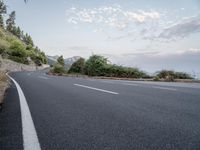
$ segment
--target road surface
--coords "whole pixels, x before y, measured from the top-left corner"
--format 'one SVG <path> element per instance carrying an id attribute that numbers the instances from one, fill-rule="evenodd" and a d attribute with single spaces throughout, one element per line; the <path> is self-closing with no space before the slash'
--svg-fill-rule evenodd
<path id="1" fill-rule="evenodd" d="M 147 82 L 131 81 L 126 81 L 91 79 L 51 76 L 47 75 L 42 71 L 36 72 L 27 72 L 13 73 L 9 75 L 20 85 L 27 102 L 35 129 L 41 150 L 200 150 L 200 84 L 180 83 Z M 4 108 L 0 114 L 0 150 L 17 150 L 24 149 L 24 129 L 26 125 L 22 125 L 23 116 L 20 107 L 20 102 L 16 86 L 13 82 L 7 92 Z M 28 134 L 29 137 L 33 136 Z"/>

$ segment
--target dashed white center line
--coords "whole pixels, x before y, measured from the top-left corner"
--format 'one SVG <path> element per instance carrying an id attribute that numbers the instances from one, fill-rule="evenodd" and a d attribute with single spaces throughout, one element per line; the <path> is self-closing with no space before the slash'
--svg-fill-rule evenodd
<path id="1" fill-rule="evenodd" d="M 109 81 L 102 81 L 100 82 L 107 83 L 115 84 L 115 82 Z"/>
<path id="2" fill-rule="evenodd" d="M 160 89 L 164 90 L 168 90 L 175 91 L 178 90 L 174 88 L 170 88 L 158 86 L 152 86 L 152 88 Z"/>
<path id="3" fill-rule="evenodd" d="M 124 85 L 134 86 L 138 86 L 138 84 L 130 83 L 120 83 Z"/>
<path id="4" fill-rule="evenodd" d="M 119 93 L 106 90 L 93 87 L 83 85 L 79 84 L 75 84 L 73 85 L 77 86 L 89 89 L 103 92 L 113 94 L 118 95 Z"/>

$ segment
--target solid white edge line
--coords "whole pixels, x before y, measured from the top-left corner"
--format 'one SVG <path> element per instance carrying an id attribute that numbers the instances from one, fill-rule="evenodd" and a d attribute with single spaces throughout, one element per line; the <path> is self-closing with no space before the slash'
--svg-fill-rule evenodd
<path id="1" fill-rule="evenodd" d="M 77 86 L 90 89 L 103 92 L 117 95 L 120 94 L 115 92 L 110 91 L 97 88 L 92 87 L 79 84 L 75 84 L 73 85 Z"/>
<path id="2" fill-rule="evenodd" d="M 18 93 L 20 102 L 21 116 L 22 122 L 22 126 L 23 144 L 24 150 L 41 150 L 40 144 L 38 138 L 33 121 L 31 115 L 26 99 L 22 90 L 18 83 L 11 77 L 7 74 L 8 77 L 13 81 L 16 86 Z"/>

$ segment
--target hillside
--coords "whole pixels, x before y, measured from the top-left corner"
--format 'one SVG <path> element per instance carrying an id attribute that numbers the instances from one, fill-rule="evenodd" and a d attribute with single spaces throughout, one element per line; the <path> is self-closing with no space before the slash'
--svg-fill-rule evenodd
<path id="1" fill-rule="evenodd" d="M 10 11 L 12 12 L 8 13 L 7 8 L 8 8 L 4 1 L 0 1 L 0 54 L 3 58 L 10 59 L 17 62 L 25 64 L 35 64 L 39 66 L 40 66 L 47 63 L 47 60 L 44 52 L 41 51 L 34 43 L 31 36 L 27 33 L 23 31 L 20 27 L 16 25 L 16 12 L 14 11 Z"/>
<path id="2" fill-rule="evenodd" d="M 33 63 L 39 66 L 42 64 L 46 64 L 47 62 L 46 56 L 45 56 L 44 52 L 43 52 L 36 47 L 32 45 L 29 45 L 24 42 L 20 39 L 11 33 L 0 27 L 0 55 L 4 58 L 10 59 L 17 62 L 25 64 L 33 64 Z"/>

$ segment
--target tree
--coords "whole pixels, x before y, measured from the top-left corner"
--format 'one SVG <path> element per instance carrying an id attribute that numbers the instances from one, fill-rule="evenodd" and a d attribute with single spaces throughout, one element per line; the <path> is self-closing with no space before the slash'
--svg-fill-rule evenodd
<path id="1" fill-rule="evenodd" d="M 35 46 L 34 45 L 33 41 L 31 37 L 31 36 L 26 33 L 23 37 L 23 42 L 27 45 Z"/>
<path id="2" fill-rule="evenodd" d="M 4 25 L 3 14 L 6 14 L 7 13 L 7 9 L 6 6 L 2 0 L 0 0 L 0 27 L 4 28 Z"/>
<path id="3" fill-rule="evenodd" d="M 37 54 L 38 53 L 40 52 L 40 49 L 36 46 L 34 50 Z"/>
<path id="4" fill-rule="evenodd" d="M 107 67 L 107 58 L 106 58 L 102 56 L 97 55 L 93 55 L 86 61 L 85 66 L 85 70 L 87 75 L 94 76 L 99 76 L 104 75 L 104 74 L 105 70 L 104 72 L 106 65 Z"/>
<path id="5" fill-rule="evenodd" d="M 3 17 L 4 16 L 0 15 L 0 27 L 4 28 L 4 22 Z"/>
<path id="6" fill-rule="evenodd" d="M 65 64 L 63 56 L 61 55 L 62 56 L 58 57 L 57 61 L 60 65 L 64 66 Z"/>
<path id="7" fill-rule="evenodd" d="M 15 34 L 20 40 L 21 38 L 21 30 L 19 26 L 16 28 Z"/>
<path id="8" fill-rule="evenodd" d="M 85 59 L 81 58 L 80 58 L 75 62 L 73 63 L 69 70 L 69 73 L 84 73 L 84 69 Z"/>
<path id="9" fill-rule="evenodd" d="M 59 64 L 55 64 L 52 71 L 55 73 L 61 74 L 65 73 L 65 70 L 63 66 Z"/>
<path id="10" fill-rule="evenodd" d="M 12 11 L 10 15 L 9 16 L 9 17 L 6 22 L 7 28 L 8 31 L 12 33 L 13 33 L 13 30 L 15 26 L 15 18 L 16 16 L 15 11 Z"/>

